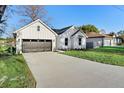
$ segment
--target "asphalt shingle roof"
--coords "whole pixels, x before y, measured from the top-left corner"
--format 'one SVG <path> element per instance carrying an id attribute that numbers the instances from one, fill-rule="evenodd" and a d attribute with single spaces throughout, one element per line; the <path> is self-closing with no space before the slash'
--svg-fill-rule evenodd
<path id="1" fill-rule="evenodd" d="M 103 37 L 108 38 L 112 38 L 112 36 L 106 34 L 102 34 L 94 32 L 90 32 L 85 34 L 90 38 L 96 38 Z"/>
<path id="2" fill-rule="evenodd" d="M 61 29 L 51 29 L 54 31 L 59 35 L 63 33 L 68 30 L 68 29 L 72 27 L 73 26 L 69 26 Z"/>

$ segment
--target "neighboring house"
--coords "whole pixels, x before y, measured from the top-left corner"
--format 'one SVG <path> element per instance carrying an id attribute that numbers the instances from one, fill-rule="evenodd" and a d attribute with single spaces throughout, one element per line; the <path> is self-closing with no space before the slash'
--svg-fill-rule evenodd
<path id="1" fill-rule="evenodd" d="M 39 19 L 21 28 L 13 33 L 15 38 L 16 38 L 16 51 L 17 53 L 28 52 L 33 52 L 50 51 L 56 51 L 58 49 L 79 49 L 86 48 L 86 35 L 82 32 L 80 32 L 80 31 L 76 29 L 72 26 L 62 29 L 57 30 L 53 29 L 52 29 L 44 23 Z"/>
<path id="2" fill-rule="evenodd" d="M 86 41 L 87 48 L 96 48 L 102 46 L 115 46 L 120 43 L 121 43 L 121 40 L 117 37 L 113 35 L 113 36 L 106 34 L 101 34 L 93 32 L 88 32 L 90 33 L 86 33 L 86 34 L 88 37 Z"/>
<path id="3" fill-rule="evenodd" d="M 61 29 L 52 29 L 58 34 L 57 41 L 57 49 L 64 50 L 79 49 L 85 49 L 86 47 L 86 37 L 87 37 L 85 33 L 84 32 L 79 30 L 80 29 L 77 29 L 73 26 L 68 26 L 70 27 L 66 27 Z"/>
<path id="4" fill-rule="evenodd" d="M 114 46 L 121 44 L 122 44 L 122 37 L 121 39 L 118 35 L 114 34 L 116 35 L 106 34 L 107 35 L 111 37 L 113 41 L 113 43 L 112 41 L 113 45 L 116 45 Z"/>
<path id="5" fill-rule="evenodd" d="M 122 39 L 121 37 L 117 36 L 116 39 L 116 43 L 119 45 L 121 45 L 123 40 Z"/>

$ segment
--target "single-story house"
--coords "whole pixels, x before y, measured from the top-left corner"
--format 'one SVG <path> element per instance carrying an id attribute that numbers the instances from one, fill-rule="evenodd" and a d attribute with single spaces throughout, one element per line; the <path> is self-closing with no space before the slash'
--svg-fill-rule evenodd
<path id="1" fill-rule="evenodd" d="M 93 32 L 88 32 L 90 33 L 86 33 L 86 34 L 88 37 L 86 41 L 87 48 L 96 48 L 102 46 L 115 46 L 119 44 L 120 42 L 121 44 L 121 39 L 114 35 L 104 34 L 97 33 Z"/>
<path id="2" fill-rule="evenodd" d="M 71 26 L 61 29 L 52 29 L 42 21 L 39 19 L 36 20 L 23 27 L 19 29 L 14 32 L 13 33 L 13 34 L 16 39 L 16 51 L 17 53 L 28 52 L 33 52 L 50 51 L 56 51 L 58 49 L 64 49 L 62 50 L 69 49 L 79 49 L 86 48 L 86 38 L 87 36 L 81 31 L 77 29 L 73 26 Z"/>
<path id="3" fill-rule="evenodd" d="M 116 37 L 116 44 L 119 45 L 123 43 L 123 39 L 121 37 L 117 36 Z"/>
<path id="4" fill-rule="evenodd" d="M 85 33 L 82 31 L 78 29 L 77 29 L 73 26 L 69 26 L 61 29 L 52 29 L 58 34 L 57 39 L 57 49 L 61 50 L 65 50 L 78 49 L 85 49 L 86 47 L 86 37 L 87 37 Z"/>
<path id="5" fill-rule="evenodd" d="M 114 46 L 118 45 L 122 43 L 122 38 L 120 37 L 116 34 L 112 35 L 110 34 L 106 34 L 106 35 L 111 37 L 113 41 L 114 42 L 112 42 Z"/>

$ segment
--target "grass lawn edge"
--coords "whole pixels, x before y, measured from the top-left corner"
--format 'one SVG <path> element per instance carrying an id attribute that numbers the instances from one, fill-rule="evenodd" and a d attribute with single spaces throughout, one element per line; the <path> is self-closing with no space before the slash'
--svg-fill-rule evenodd
<path id="1" fill-rule="evenodd" d="M 26 67 L 27 65 L 28 70 L 32 77 L 34 81 L 34 86 L 32 87 L 36 88 L 37 83 L 35 78 L 28 65 L 23 55 L 22 55 L 25 61 Z"/>
<path id="2" fill-rule="evenodd" d="M 76 55 L 73 55 L 73 53 L 72 54 L 71 53 L 68 53 L 68 51 L 65 51 L 66 52 L 60 53 L 60 54 L 64 54 L 64 55 L 72 56 L 72 57 L 81 58 L 81 59 L 89 60 L 89 61 L 93 61 L 98 63 L 103 63 L 103 64 L 114 65 L 114 66 L 121 66 L 122 67 L 124 66 L 124 60 L 122 62 L 120 61 L 120 62 L 116 62 L 116 61 L 114 61 L 114 58 L 112 57 L 111 58 L 108 57 L 108 58 L 105 57 L 105 58 L 104 57 L 103 58 L 102 57 L 98 59 L 95 59 L 95 57 L 93 58 L 92 55 L 89 57 L 89 55 L 85 55 L 85 56 L 82 55 L 80 54 L 80 51 L 76 51 L 77 53 Z M 87 51 L 81 51 L 81 52 L 87 52 Z M 98 51 L 98 55 L 100 55 Z M 112 56 L 116 54 L 110 55 Z M 119 55 L 117 55 L 118 57 Z M 102 59 L 102 61 L 100 59 Z M 111 59 L 113 60 L 111 61 Z M 103 60 L 105 60 L 104 62 Z M 109 54 L 106 54 L 109 55 Z M 110 63 L 109 60 L 110 60 Z M 69 52 L 70 52 L 70 51 Z M 79 53 L 78 52 L 79 52 Z M 79 54 L 79 55 L 78 54 Z M 121 56 L 122 57 L 122 56 Z M 124 58 L 124 57 L 123 57 Z M 121 58 L 120 59 L 121 59 Z M 117 61 L 118 61 L 118 60 Z"/>

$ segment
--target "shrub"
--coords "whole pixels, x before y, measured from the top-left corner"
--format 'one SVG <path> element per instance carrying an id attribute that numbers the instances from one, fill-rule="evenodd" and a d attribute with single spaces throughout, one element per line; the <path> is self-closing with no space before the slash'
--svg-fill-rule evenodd
<path id="1" fill-rule="evenodd" d="M 16 48 L 14 47 L 10 47 L 7 49 L 8 53 L 10 53 L 14 55 L 16 52 Z"/>

